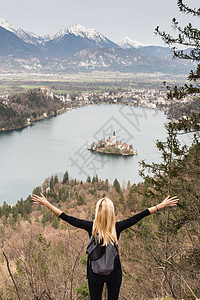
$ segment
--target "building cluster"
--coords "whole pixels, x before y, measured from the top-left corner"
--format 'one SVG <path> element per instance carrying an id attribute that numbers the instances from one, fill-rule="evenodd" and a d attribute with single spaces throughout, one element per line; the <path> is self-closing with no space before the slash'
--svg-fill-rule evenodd
<path id="1" fill-rule="evenodd" d="M 157 89 L 127 89 L 127 91 L 117 91 L 87 92 L 78 92 L 72 95 L 68 94 L 59 94 L 54 90 L 50 87 L 40 87 L 41 92 L 45 94 L 53 99 L 55 97 L 59 99 L 69 108 L 73 108 L 81 106 L 85 106 L 91 104 L 99 104 L 103 103 L 116 104 L 123 104 L 133 106 L 138 106 L 156 109 L 161 109 L 165 110 L 174 103 L 178 102 L 182 102 L 186 103 L 191 101 L 190 97 L 186 97 L 181 100 L 171 100 L 167 99 L 166 91 Z M 9 101 L 9 95 L 0 95 L 0 102 L 7 105 Z"/>
<path id="2" fill-rule="evenodd" d="M 99 92 L 93 93 L 95 92 L 81 92 L 77 93 L 77 95 L 72 98 L 69 94 L 65 95 L 56 95 L 62 102 L 70 104 L 73 106 L 76 102 L 76 106 L 82 106 L 92 104 L 106 103 L 115 104 L 119 103 L 120 104 L 124 104 L 134 106 L 138 106 L 156 109 L 163 109 L 168 107 L 172 105 L 172 100 L 168 100 L 166 91 L 157 89 L 132 89 L 127 91 Z M 181 100 L 173 100 L 173 103 L 180 102 L 181 101 L 185 103 L 189 102 L 191 98 L 187 97 Z"/>
<path id="3" fill-rule="evenodd" d="M 9 95 L 0 94 L 0 103 L 3 103 L 4 105 L 8 105 L 9 99 Z"/>
<path id="4" fill-rule="evenodd" d="M 110 136 L 107 140 L 103 139 L 96 143 L 94 141 L 91 145 L 91 149 L 95 150 L 97 148 L 101 148 L 112 147 L 120 150 L 124 150 L 128 151 L 129 150 L 133 150 L 133 146 L 131 145 L 126 144 L 116 140 L 116 135 L 114 130 L 112 138 Z"/>
<path id="5" fill-rule="evenodd" d="M 52 87 L 41 87 L 40 89 L 42 93 L 46 94 L 46 96 L 52 98 L 53 99 L 54 98 L 54 94 L 52 89 L 50 88 Z"/>

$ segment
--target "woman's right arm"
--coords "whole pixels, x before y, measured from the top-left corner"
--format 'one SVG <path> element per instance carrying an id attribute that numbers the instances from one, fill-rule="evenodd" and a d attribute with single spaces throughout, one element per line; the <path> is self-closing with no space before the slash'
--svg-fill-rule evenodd
<path id="1" fill-rule="evenodd" d="M 70 216 L 66 214 L 62 211 L 54 206 L 46 199 L 42 193 L 39 194 L 42 196 L 40 196 L 33 194 L 31 198 L 32 198 L 34 204 L 39 204 L 44 205 L 64 221 L 68 222 L 71 225 L 85 230 L 91 235 L 93 223 L 94 222 L 90 221 L 84 220 Z"/>
<path id="2" fill-rule="evenodd" d="M 62 211 L 54 206 L 46 199 L 42 193 L 39 194 L 42 196 L 39 196 L 34 194 L 31 196 L 31 200 L 32 199 L 34 204 L 40 205 L 44 205 L 49 209 L 55 214 L 58 216 L 60 216 L 62 213 Z"/>

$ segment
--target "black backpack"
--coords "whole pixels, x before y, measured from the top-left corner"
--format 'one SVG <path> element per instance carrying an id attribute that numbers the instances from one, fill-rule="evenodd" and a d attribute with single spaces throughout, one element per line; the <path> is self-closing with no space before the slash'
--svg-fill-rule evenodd
<path id="1" fill-rule="evenodd" d="M 113 246 L 110 242 L 107 246 L 102 246 L 102 240 L 99 244 L 99 238 L 97 234 L 97 243 L 95 240 L 94 236 L 92 235 L 88 244 L 86 252 L 89 256 L 89 263 L 91 268 L 94 273 L 102 275 L 108 275 L 114 270 L 115 266 L 115 262 L 118 255 L 118 247 L 115 243 Z"/>

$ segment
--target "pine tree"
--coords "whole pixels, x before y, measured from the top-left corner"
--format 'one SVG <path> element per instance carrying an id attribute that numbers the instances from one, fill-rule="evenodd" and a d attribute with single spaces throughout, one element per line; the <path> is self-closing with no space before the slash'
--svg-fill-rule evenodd
<path id="1" fill-rule="evenodd" d="M 171 89 L 168 95 L 171 98 L 175 97 L 179 99 L 186 95 L 191 94 L 198 94 L 199 98 L 200 91 L 200 87 L 199 83 L 200 77 L 200 29 L 193 27 L 191 23 L 187 24 L 185 27 L 181 27 L 175 17 L 172 20 L 172 26 L 177 33 L 177 35 L 173 36 L 159 29 L 159 25 L 155 30 L 157 34 L 161 36 L 162 40 L 172 49 L 175 57 L 192 61 L 197 63 L 196 70 L 192 70 L 189 74 L 188 78 L 191 83 L 189 84 L 185 84 L 183 87 L 179 88 L 176 85 L 172 91 Z M 197 18 L 200 18 L 200 9 L 194 9 L 183 3 L 183 0 L 178 0 L 177 3 L 180 12 L 182 13 L 189 14 Z M 179 45 L 192 48 L 189 50 L 187 49 L 183 50 L 178 50 Z"/>
<path id="2" fill-rule="evenodd" d="M 66 171 L 63 177 L 63 184 L 66 184 L 69 179 L 68 171 Z"/>
<path id="3" fill-rule="evenodd" d="M 143 167 L 141 174 L 145 180 L 144 197 L 150 202 L 147 204 L 152 206 L 161 201 L 164 195 L 177 195 L 180 199 L 179 209 L 177 210 L 168 208 L 162 211 L 158 217 L 158 224 L 157 231 L 149 224 L 143 226 L 143 240 L 146 249 L 148 249 L 149 255 L 153 258 L 152 269 L 157 265 L 162 271 L 161 276 L 163 276 L 161 289 L 167 291 L 176 299 L 180 297 L 181 293 L 181 288 L 174 287 L 174 282 L 180 280 L 187 290 L 189 287 L 191 299 L 198 293 L 195 287 L 197 278 L 196 275 L 196 253 L 200 251 L 199 244 L 195 242 L 196 237 L 200 236 L 198 232 L 199 223 L 199 219 L 198 215 L 200 210 L 199 197 L 199 175 L 200 147 L 195 135 L 191 147 L 181 145 L 177 137 L 179 132 L 176 123 L 169 123 L 166 127 L 168 135 L 166 141 L 157 141 L 157 147 L 162 155 L 162 163 L 145 164 L 144 160 L 141 164 Z M 153 175 L 153 178 L 144 173 L 147 168 Z M 183 264 L 187 264 L 188 273 L 182 268 Z M 183 257 L 179 255 L 179 251 L 186 253 Z M 193 272 L 193 280 L 190 279 L 190 272 Z M 192 269 L 188 263 L 192 264 Z"/>
<path id="4" fill-rule="evenodd" d="M 87 180 L 85 180 L 89 183 L 91 183 L 91 178 L 88 174 Z"/>
<path id="5" fill-rule="evenodd" d="M 55 215 L 53 216 L 52 227 L 55 229 L 57 229 L 59 224 L 59 220 L 57 216 Z"/>
<path id="6" fill-rule="evenodd" d="M 181 119 L 181 122 L 179 122 L 179 130 L 187 132 L 197 132 L 199 135 L 200 127 L 200 115 L 199 111 L 200 107 L 200 45 L 200 29 L 193 27 L 191 23 L 187 24 L 185 27 L 181 27 L 176 19 L 177 18 L 173 18 L 172 25 L 177 35 L 173 36 L 159 29 L 159 25 L 155 30 L 156 34 L 160 35 L 162 39 L 166 44 L 170 46 L 176 58 L 188 60 L 196 63 L 196 70 L 191 70 L 188 76 L 189 84 L 187 83 L 181 87 L 177 87 L 177 85 L 173 87 L 168 86 L 165 81 L 164 84 L 168 90 L 168 99 L 180 99 L 186 96 L 190 95 L 193 107 L 189 107 L 192 105 L 190 103 L 185 106 L 188 108 L 188 113 L 184 114 L 186 117 Z M 200 18 L 200 8 L 197 9 L 189 7 L 187 4 L 183 3 L 183 0 L 178 0 L 177 3 L 180 12 L 182 13 L 191 15 L 196 18 Z M 185 50 L 178 50 L 179 46 L 186 48 Z M 186 110 L 184 106 L 184 111 Z"/>
<path id="7" fill-rule="evenodd" d="M 51 176 L 50 181 L 50 189 L 53 190 L 54 186 L 54 178 L 55 177 Z"/>
<path id="8" fill-rule="evenodd" d="M 117 191 L 118 194 L 120 194 L 121 189 L 119 181 L 115 178 L 113 185 L 114 186 L 116 191 Z"/>
<path id="9" fill-rule="evenodd" d="M 85 200 L 85 198 L 84 194 L 81 194 L 78 196 L 77 205 L 81 205 L 84 204 Z"/>
<path id="10" fill-rule="evenodd" d="M 54 185 L 59 183 L 58 177 L 59 176 L 55 175 L 54 180 Z"/>

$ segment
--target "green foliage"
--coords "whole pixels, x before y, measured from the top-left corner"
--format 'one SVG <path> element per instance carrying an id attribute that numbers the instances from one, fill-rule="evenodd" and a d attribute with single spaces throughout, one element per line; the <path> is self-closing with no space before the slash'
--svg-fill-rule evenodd
<path id="1" fill-rule="evenodd" d="M 94 175 L 92 179 L 92 184 L 94 185 L 96 181 L 96 177 Z"/>
<path id="2" fill-rule="evenodd" d="M 188 78 L 191 83 L 193 80 L 193 84 L 186 84 L 182 87 L 178 88 L 176 85 L 172 90 L 168 85 L 167 87 L 169 91 L 168 95 L 170 99 L 175 97 L 179 99 L 189 94 L 200 94 L 199 82 L 200 76 L 200 63 L 199 65 L 200 57 L 200 48 L 199 44 L 200 38 L 200 29 L 193 27 L 191 23 L 190 23 L 184 27 L 181 27 L 178 21 L 173 17 L 172 23 L 173 29 L 174 27 L 174 32 L 177 32 L 177 36 L 173 36 L 163 31 L 160 31 L 159 26 L 156 28 L 156 32 L 162 39 L 166 44 L 170 46 L 173 51 L 175 57 L 182 59 L 191 60 L 197 62 L 197 66 L 195 71 L 191 71 Z M 182 0 L 178 0 L 177 4 L 180 12 L 189 14 L 193 16 L 198 18 L 200 14 L 198 9 L 194 9 L 184 4 Z M 185 46 L 186 50 L 178 50 L 177 45 Z"/>
<path id="3" fill-rule="evenodd" d="M 87 266 L 87 255 L 85 255 L 85 256 L 80 258 L 80 262 L 83 266 Z"/>
<path id="4" fill-rule="evenodd" d="M 136 185 L 134 183 L 130 188 L 129 194 L 128 197 L 128 205 L 131 211 L 132 209 L 133 211 L 135 204 L 135 195 L 137 191 Z"/>
<path id="5" fill-rule="evenodd" d="M 78 196 L 77 205 L 83 205 L 85 202 L 85 195 L 83 194 L 81 194 Z"/>
<path id="6" fill-rule="evenodd" d="M 8 224 L 12 226 L 13 226 L 17 223 L 16 222 L 15 218 L 14 218 L 12 213 L 10 213 L 7 219 Z"/>
<path id="7" fill-rule="evenodd" d="M 69 178 L 68 172 L 67 170 L 64 174 L 63 179 L 63 184 L 66 184 L 68 182 Z"/>
<path id="8" fill-rule="evenodd" d="M 52 226 L 54 229 L 58 229 L 60 219 L 55 215 L 54 214 L 52 222 Z"/>
<path id="9" fill-rule="evenodd" d="M 89 300 L 90 298 L 88 285 L 87 281 L 85 282 L 78 288 L 77 289 L 77 299 L 80 300 Z"/>
<path id="10" fill-rule="evenodd" d="M 87 180 L 85 180 L 89 183 L 91 183 L 91 178 L 88 174 Z"/>
<path id="11" fill-rule="evenodd" d="M 127 188 L 128 190 L 131 186 L 130 180 L 128 180 L 127 184 Z"/>
<path id="12" fill-rule="evenodd" d="M 41 186 L 37 186 L 39 187 L 34 188 L 32 193 L 38 195 L 41 193 Z"/>
<path id="13" fill-rule="evenodd" d="M 69 197 L 69 193 L 68 190 L 66 190 L 65 186 L 61 186 L 59 189 L 59 191 L 58 195 L 59 201 L 63 201 L 63 202 Z"/>
<path id="14" fill-rule="evenodd" d="M 143 168 L 141 174 L 145 180 L 144 185 L 144 196 L 143 201 L 153 204 L 157 204 L 166 194 L 177 195 L 180 199 L 177 210 L 168 208 L 157 216 L 157 225 L 155 229 L 145 220 L 141 224 L 142 233 L 138 236 L 143 240 L 145 251 L 153 258 L 155 262 L 148 261 L 153 269 L 157 265 L 163 267 L 165 279 L 167 280 L 164 285 L 172 297 L 179 298 L 181 291 L 171 285 L 181 273 L 188 282 L 190 279 L 190 275 L 183 272 L 181 265 L 184 264 L 184 257 L 180 257 L 178 254 L 172 255 L 181 250 L 186 253 L 192 253 L 192 257 L 197 257 L 194 253 L 194 245 L 198 252 L 200 248 L 195 243 L 195 237 L 199 236 L 196 230 L 199 226 L 199 217 L 197 220 L 200 210 L 198 185 L 198 180 L 200 155 L 198 139 L 194 136 L 191 146 L 182 146 L 178 140 L 179 127 L 179 123 L 169 123 L 166 127 L 168 135 L 166 141 L 157 141 L 157 147 L 162 156 L 162 162 L 159 164 L 147 164 L 143 161 L 141 164 Z M 193 272 L 196 268 L 195 262 L 192 269 L 194 283 L 196 279 L 196 272 Z M 191 246 L 188 248 L 183 241 L 192 241 Z M 146 169 L 152 173 L 153 177 L 144 174 Z M 191 225 L 193 229 L 193 233 L 188 229 Z M 193 285 L 193 298 L 195 291 Z M 190 264 L 193 262 L 191 258 Z M 188 265 L 187 267 L 192 268 Z"/>
<path id="15" fill-rule="evenodd" d="M 101 190 L 103 190 L 108 191 L 109 190 L 109 186 L 108 179 L 106 179 L 106 180 L 101 182 Z"/>
<path id="16" fill-rule="evenodd" d="M 45 211 L 44 213 L 41 221 L 44 227 L 46 224 L 46 223 L 51 221 L 52 213 L 52 212 L 48 210 L 49 211 Z"/>
<path id="17" fill-rule="evenodd" d="M 53 190 L 54 186 L 54 177 L 52 175 L 50 178 L 50 190 Z"/>
<path id="18" fill-rule="evenodd" d="M 89 192 L 90 193 L 93 195 L 96 195 L 96 191 L 97 193 L 96 188 L 92 188 L 94 189 L 90 189 Z"/>
<path id="19" fill-rule="evenodd" d="M 124 199 L 123 192 L 121 190 L 120 193 L 119 201 L 123 206 L 124 204 Z"/>
<path id="20" fill-rule="evenodd" d="M 24 219 L 27 219 L 29 214 L 31 213 L 32 203 L 31 196 L 27 196 L 29 197 L 24 201 L 21 197 L 21 200 L 18 201 L 16 205 L 12 207 L 13 217 L 14 215 L 15 220 L 17 220 L 17 216 L 20 214 Z"/>
<path id="21" fill-rule="evenodd" d="M 52 202 L 54 202 L 58 203 L 59 201 L 58 195 L 57 194 L 54 190 L 53 188 L 52 190 L 48 191 L 47 196 L 48 197 L 52 199 Z"/>
<path id="22" fill-rule="evenodd" d="M 113 185 L 114 186 L 116 191 L 118 192 L 116 193 L 120 193 L 121 189 L 119 181 L 118 182 L 117 178 L 115 178 Z"/>
<path id="23" fill-rule="evenodd" d="M 12 206 L 8 205 L 4 200 L 3 205 L 1 208 L 0 213 L 0 217 L 5 216 L 7 219 L 11 211 L 11 207 Z"/>
<path id="24" fill-rule="evenodd" d="M 55 175 L 54 180 L 54 185 L 59 183 L 58 177 L 59 176 Z"/>
<path id="25" fill-rule="evenodd" d="M 31 196 L 28 196 L 26 200 L 23 200 L 22 198 L 14 205 L 12 207 L 9 205 L 4 201 L 3 206 L 0 207 L 0 217 L 5 216 L 7 219 L 10 213 L 11 214 L 15 221 L 19 221 L 19 217 L 20 218 L 28 219 L 29 214 L 31 213 L 32 203 Z"/>
<path id="26" fill-rule="evenodd" d="M 123 246 L 126 250 L 127 249 L 129 248 L 130 240 L 132 239 L 133 235 L 133 234 L 132 230 L 128 228 L 129 229 L 126 229 L 123 233 Z"/>

